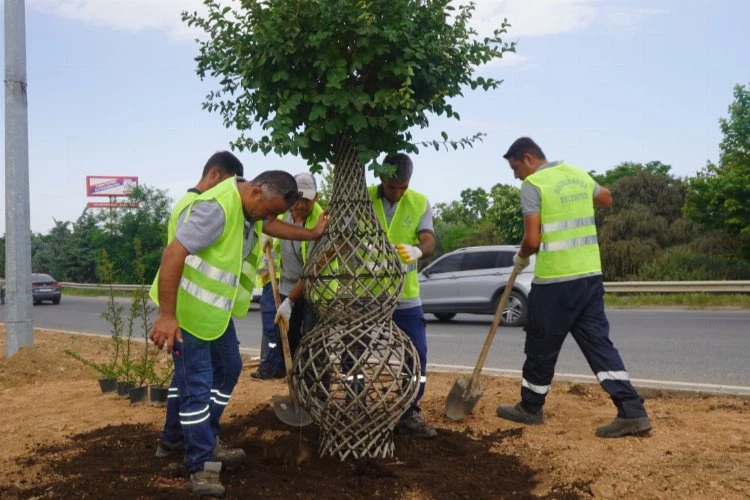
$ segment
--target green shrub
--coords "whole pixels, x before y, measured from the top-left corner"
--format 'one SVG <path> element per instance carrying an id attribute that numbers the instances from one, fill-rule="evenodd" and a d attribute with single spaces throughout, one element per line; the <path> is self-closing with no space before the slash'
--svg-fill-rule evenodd
<path id="1" fill-rule="evenodd" d="M 653 239 L 629 239 L 620 241 L 602 242 L 601 247 L 601 257 L 603 274 L 606 281 L 622 281 L 633 280 L 645 265 L 653 261 L 659 250 L 659 244 Z"/>
<path id="2" fill-rule="evenodd" d="M 745 280 L 750 279 L 750 262 L 728 257 L 698 253 L 685 246 L 670 249 L 666 251 L 651 263 L 643 267 L 638 274 L 638 279 L 645 281 L 678 281 L 723 280 Z"/>

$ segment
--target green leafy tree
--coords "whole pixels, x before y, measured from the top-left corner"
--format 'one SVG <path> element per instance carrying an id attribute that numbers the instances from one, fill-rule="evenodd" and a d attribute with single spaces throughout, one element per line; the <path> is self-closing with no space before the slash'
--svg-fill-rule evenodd
<path id="1" fill-rule="evenodd" d="M 684 219 L 682 212 L 685 198 L 685 186 L 683 181 L 670 175 L 671 167 L 657 160 L 645 164 L 625 162 L 602 174 L 595 177 L 598 182 L 610 188 L 613 194 L 614 202 L 612 209 L 598 209 L 596 213 L 604 277 L 609 280 L 622 280 L 635 279 L 644 267 L 659 257 L 663 251 L 676 245 L 682 244 L 694 237 L 695 226 Z"/>
<path id="2" fill-rule="evenodd" d="M 48 234 L 44 235 L 40 234 L 32 234 L 31 240 L 32 256 L 32 272 L 48 273 L 62 281 L 69 281 L 70 277 L 68 271 L 67 260 L 71 251 L 74 251 L 72 247 L 73 234 L 70 229 L 70 221 L 59 221 L 55 220 L 55 225 Z"/>
<path id="3" fill-rule="evenodd" d="M 148 281 L 152 280 L 158 269 L 166 238 L 167 227 L 172 201 L 164 190 L 141 184 L 130 192 L 130 201 L 134 206 L 130 208 L 99 212 L 96 217 L 102 230 L 99 248 L 108 250 L 115 271 L 114 282 L 127 283 L 138 283 L 139 279 L 133 257 L 136 253 L 135 240 L 140 241 L 145 276 Z"/>
<path id="4" fill-rule="evenodd" d="M 379 173 L 385 170 L 374 161 L 381 152 L 419 152 L 410 129 L 428 127 L 430 114 L 460 119 L 450 102 L 467 88 L 495 89 L 502 81 L 474 75 L 474 68 L 515 50 L 514 44 L 503 43 L 500 37 L 509 25 L 504 21 L 492 36 L 480 39 L 469 23 L 475 6 L 452 7 L 450 0 L 245 0 L 240 8 L 226 7 L 218 0 L 204 0 L 208 15 L 183 12 L 183 20 L 211 35 L 200 43 L 197 71 L 201 78 L 209 76 L 218 80 L 220 89 L 209 92 L 203 108 L 221 114 L 225 125 L 241 131 L 232 146 L 256 152 L 299 155 L 306 159 L 312 171 L 319 171 L 325 163 L 336 163 L 335 146 L 348 139 L 361 162 Z M 442 139 L 420 144 L 458 148 L 473 144 L 479 136 L 452 141 L 444 131 Z M 251 134 L 257 123 L 260 133 Z"/>
<path id="5" fill-rule="evenodd" d="M 606 187 L 610 187 L 616 183 L 620 179 L 633 176 L 640 172 L 644 172 L 659 176 L 670 177 L 671 166 L 658 161 L 652 161 L 644 164 L 633 162 L 622 162 L 613 168 L 608 170 L 603 174 L 598 174 L 594 171 L 589 172 L 598 183 Z"/>
<path id="6" fill-rule="evenodd" d="M 743 85 L 737 85 L 734 89 L 734 100 L 729 107 L 729 117 L 720 119 L 720 126 L 723 136 L 720 146 L 720 157 L 718 165 L 710 163 L 689 182 L 685 212 L 694 221 L 706 228 L 720 228 L 729 235 L 739 238 L 744 248 L 744 257 L 750 257 L 750 183 L 750 90 Z"/>
<path id="7" fill-rule="evenodd" d="M 318 193 L 318 202 L 323 208 L 327 208 L 330 204 L 332 194 L 334 174 L 333 165 L 331 164 L 326 164 L 322 172 L 322 178 L 319 184 Z"/>
<path id="8" fill-rule="evenodd" d="M 523 234 L 523 219 L 520 201 L 520 189 L 514 186 L 502 184 L 497 184 L 492 187 L 489 195 L 491 203 L 486 212 L 486 221 L 494 227 L 496 235 L 495 244 L 520 244 Z"/>

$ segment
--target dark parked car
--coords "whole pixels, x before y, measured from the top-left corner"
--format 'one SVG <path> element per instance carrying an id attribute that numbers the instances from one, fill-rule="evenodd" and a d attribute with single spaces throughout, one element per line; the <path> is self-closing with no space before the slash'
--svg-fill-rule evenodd
<path id="1" fill-rule="evenodd" d="M 62 288 L 61 284 L 48 274 L 40 273 L 31 273 L 32 298 L 35 305 L 45 301 L 50 301 L 54 304 L 60 304 Z M 0 303 L 5 304 L 5 283 L 3 282 L 0 292 Z"/>
<path id="2" fill-rule="evenodd" d="M 445 254 L 423 269 L 419 275 L 420 295 L 425 313 L 433 313 L 440 321 L 450 321 L 457 313 L 494 314 L 500 297 L 510 276 L 513 266 L 513 256 L 518 250 L 518 246 L 483 246 L 464 248 Z M 524 324 L 527 316 L 527 299 L 534 273 L 534 256 L 530 264 L 517 278 L 503 314 L 502 324 L 510 326 L 520 326 Z"/>

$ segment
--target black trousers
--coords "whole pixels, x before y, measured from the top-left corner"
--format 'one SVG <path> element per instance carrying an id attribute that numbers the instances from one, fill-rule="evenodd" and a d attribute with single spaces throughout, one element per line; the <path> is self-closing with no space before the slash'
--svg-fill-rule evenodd
<path id="1" fill-rule="evenodd" d="M 565 338 L 570 331 L 603 389 L 607 392 L 618 409 L 618 416 L 626 418 L 646 416 L 643 400 L 632 385 L 621 357 L 609 338 L 609 324 L 604 311 L 604 288 L 601 276 L 593 276 L 565 282 L 548 284 L 533 284 L 530 293 L 525 348 L 526 360 L 523 366 L 522 405 L 528 410 L 536 412 L 542 408 L 553 378 L 555 366 Z"/>

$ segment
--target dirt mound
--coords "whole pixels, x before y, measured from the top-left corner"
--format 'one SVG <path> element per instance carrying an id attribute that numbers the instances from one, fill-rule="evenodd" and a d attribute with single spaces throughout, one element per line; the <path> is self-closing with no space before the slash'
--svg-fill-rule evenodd
<path id="1" fill-rule="evenodd" d="M 594 437 L 594 428 L 614 417 L 614 409 L 602 390 L 593 385 L 556 383 L 546 406 L 544 426 L 523 427 L 495 417 L 495 405 L 517 400 L 520 381 L 507 378 L 486 378 L 486 392 L 470 417 L 454 423 L 443 416 L 444 399 L 456 376 L 452 374 L 430 373 L 423 412 L 439 433 L 437 439 L 422 441 L 395 435 L 396 453 L 392 459 L 349 461 L 318 457 L 318 432 L 314 425 L 297 430 L 280 424 L 269 405 L 271 396 L 287 392 L 284 381 L 258 382 L 243 374 L 223 419 L 222 438 L 229 445 L 242 447 L 248 453 L 248 462 L 221 472 L 229 498 L 398 498 L 402 499 L 455 498 L 737 498 L 750 498 L 750 401 L 729 397 L 697 397 L 652 391 L 646 403 L 655 428 L 648 435 L 607 441 Z M 158 460 L 153 454 L 165 409 L 132 404 L 112 394 L 101 394 L 90 370 L 61 354 L 68 347 L 94 360 L 107 361 L 107 339 L 37 331 L 34 349 L 22 350 L 10 360 L 0 360 L 0 404 L 7 418 L 0 420 L 0 498 L 187 498 L 186 474 L 181 455 Z"/>

